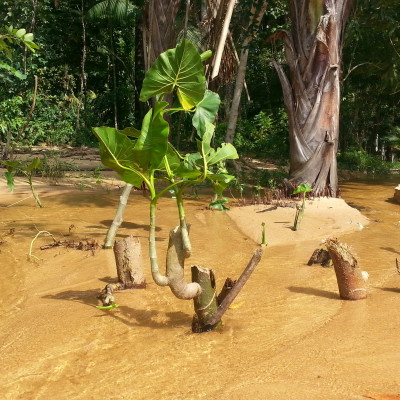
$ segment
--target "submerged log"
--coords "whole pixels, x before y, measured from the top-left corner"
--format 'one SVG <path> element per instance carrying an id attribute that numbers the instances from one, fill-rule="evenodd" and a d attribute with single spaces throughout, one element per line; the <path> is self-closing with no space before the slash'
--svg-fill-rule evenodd
<path id="1" fill-rule="evenodd" d="M 138 288 L 142 288 L 146 287 L 146 283 L 143 268 L 141 256 L 141 247 L 139 239 L 132 236 L 127 237 L 114 243 L 114 249 L 113 247 L 115 257 L 118 279 L 120 286 L 125 289 Z"/>
<path id="2" fill-rule="evenodd" d="M 333 262 L 338 284 L 340 296 L 342 299 L 351 300 L 357 300 L 366 298 L 367 296 L 366 282 L 368 278 L 368 273 L 359 268 L 356 258 L 350 253 L 349 249 L 346 245 L 342 244 L 336 239 L 328 239 L 325 243 Z"/>

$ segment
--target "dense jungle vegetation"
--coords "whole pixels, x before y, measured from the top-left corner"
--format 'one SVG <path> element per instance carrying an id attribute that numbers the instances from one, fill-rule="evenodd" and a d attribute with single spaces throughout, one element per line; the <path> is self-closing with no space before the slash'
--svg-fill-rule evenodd
<path id="1" fill-rule="evenodd" d="M 151 15 L 153 1 L 135 0 L 111 0 L 95 1 L 73 0 L 3 0 L 0 5 L 2 19 L 0 35 L 0 137 L 2 158 L 7 158 L 7 145 L 30 146 L 45 143 L 49 145 L 97 146 L 97 141 L 90 129 L 95 126 L 112 126 L 122 129 L 127 126 L 137 126 L 147 111 L 146 103 L 138 102 L 141 86 L 149 61 L 145 49 L 154 27 L 160 27 L 162 22 L 170 27 L 171 47 L 184 36 L 191 40 L 201 52 L 210 48 L 214 51 L 221 30 L 212 7 L 214 1 L 173 1 L 176 11 L 173 21 L 161 21 L 169 15 Z M 357 0 L 347 23 L 343 51 L 340 133 L 338 156 L 339 167 L 371 172 L 384 172 L 396 167 L 400 146 L 400 117 L 398 111 L 400 96 L 399 72 L 400 66 L 400 3 L 395 0 Z M 237 59 L 247 51 L 248 55 L 245 89 L 242 94 L 233 143 L 240 154 L 287 164 L 289 150 L 288 125 L 279 78 L 272 64 L 274 60 L 284 63 L 283 45 L 269 39 L 273 34 L 290 25 L 287 0 L 269 0 L 263 18 L 256 23 L 249 13 L 253 2 L 240 0 L 235 6 L 228 36 L 229 49 L 224 51 L 219 77 L 207 80 L 209 87 L 220 94 L 222 102 L 218 116 L 215 145 L 225 140 L 238 72 Z M 171 116 L 173 127 L 172 142 L 179 149 L 190 149 L 195 141 L 193 129 L 185 116 Z"/>

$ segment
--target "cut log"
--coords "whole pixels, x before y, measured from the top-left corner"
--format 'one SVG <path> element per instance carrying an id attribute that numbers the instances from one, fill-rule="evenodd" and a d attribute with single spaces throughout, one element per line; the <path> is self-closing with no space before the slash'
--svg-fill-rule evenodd
<path id="1" fill-rule="evenodd" d="M 346 245 L 342 244 L 336 239 L 328 239 L 325 243 L 333 262 L 338 284 L 340 296 L 342 299 L 351 300 L 357 300 L 366 298 L 367 296 L 366 282 L 369 274 L 359 268 L 356 258 L 351 254 L 349 249 Z"/>
<path id="2" fill-rule="evenodd" d="M 114 247 L 114 252 L 116 264 L 118 279 L 120 286 L 125 289 L 136 288 L 144 288 L 146 285 L 143 268 L 141 257 L 141 248 L 139 239 L 132 236 L 131 236 L 115 242 Z"/>
<path id="3" fill-rule="evenodd" d="M 198 296 L 194 298 L 194 307 L 196 314 L 193 319 L 192 330 L 195 333 L 200 333 L 210 331 L 216 328 L 219 322 L 218 320 L 216 324 L 210 324 L 208 320 L 213 316 L 217 309 L 217 302 L 215 278 L 212 270 L 199 266 L 192 266 L 191 270 L 193 282 L 197 282 L 201 288 L 201 292 Z"/>

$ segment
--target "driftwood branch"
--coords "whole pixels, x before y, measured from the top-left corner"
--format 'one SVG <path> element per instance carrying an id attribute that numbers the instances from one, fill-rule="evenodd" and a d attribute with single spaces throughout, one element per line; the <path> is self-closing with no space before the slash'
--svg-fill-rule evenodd
<path id="1" fill-rule="evenodd" d="M 245 284 L 260 261 L 263 253 L 263 249 L 257 249 L 253 255 L 250 261 L 239 278 L 236 283 L 233 287 L 227 294 L 219 305 L 216 311 L 209 320 L 208 322 L 210 325 L 214 325 L 218 323 L 221 319 L 223 315 L 232 303 L 239 293 Z"/>

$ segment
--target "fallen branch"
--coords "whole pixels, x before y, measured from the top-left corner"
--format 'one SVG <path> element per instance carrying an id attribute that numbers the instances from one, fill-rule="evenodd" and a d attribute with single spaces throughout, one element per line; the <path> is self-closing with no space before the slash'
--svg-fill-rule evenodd
<path id="1" fill-rule="evenodd" d="M 73 249 L 85 251 L 92 251 L 97 250 L 100 246 L 96 240 L 83 239 L 76 242 L 74 240 L 66 241 L 55 240 L 53 236 L 54 235 L 48 234 L 53 237 L 54 242 L 40 247 L 41 250 L 45 250 L 50 249 L 56 247 L 72 248 Z"/>
<path id="2" fill-rule="evenodd" d="M 263 248 L 256 250 L 252 257 L 250 261 L 237 281 L 231 290 L 227 294 L 219 305 L 216 311 L 208 321 L 208 324 L 212 326 L 218 323 L 221 319 L 223 315 L 232 303 L 239 293 L 245 284 L 260 261 L 263 253 Z"/>

